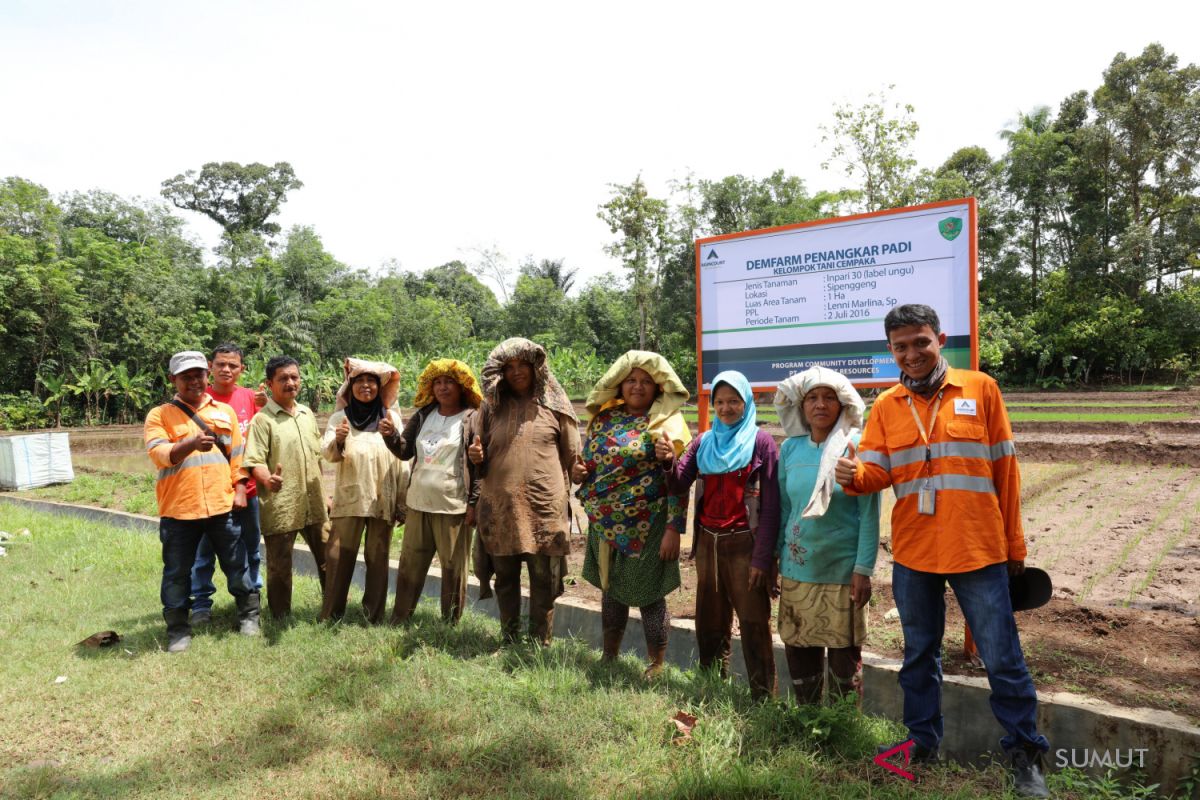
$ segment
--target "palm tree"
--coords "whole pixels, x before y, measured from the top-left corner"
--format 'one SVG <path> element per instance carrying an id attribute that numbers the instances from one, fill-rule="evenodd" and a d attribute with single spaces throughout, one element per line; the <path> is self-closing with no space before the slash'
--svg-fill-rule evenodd
<path id="1" fill-rule="evenodd" d="M 261 353 L 286 353 L 298 358 L 315 348 L 316 341 L 311 320 L 311 310 L 305 306 L 298 297 L 287 294 L 280 282 L 260 275 L 249 287 L 250 307 L 244 321 L 246 338 L 251 350 Z"/>
<path id="2" fill-rule="evenodd" d="M 545 278 L 551 281 L 557 290 L 565 296 L 574 284 L 578 269 L 565 269 L 564 259 L 543 259 L 536 263 L 531 260 L 522 266 L 521 273 L 534 278 Z"/>

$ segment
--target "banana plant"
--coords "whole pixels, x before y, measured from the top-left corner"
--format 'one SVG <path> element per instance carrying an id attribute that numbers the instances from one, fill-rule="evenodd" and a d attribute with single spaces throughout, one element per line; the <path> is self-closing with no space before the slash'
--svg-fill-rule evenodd
<path id="1" fill-rule="evenodd" d="M 121 362 L 111 369 L 111 379 L 115 393 L 121 398 L 118 413 L 118 423 L 126 424 L 135 420 L 137 414 L 151 402 L 152 396 L 150 385 L 151 376 L 141 371 L 131 375 L 125 362 Z"/>
<path id="2" fill-rule="evenodd" d="M 55 427 L 61 427 L 63 402 L 74 394 L 72 387 L 66 375 L 51 375 L 43 374 L 38 376 L 38 381 L 45 391 L 46 395 L 42 402 L 46 408 L 53 408 Z"/>
<path id="3" fill-rule="evenodd" d="M 85 419 L 88 425 L 99 424 L 103 416 L 104 407 L 108 398 L 112 395 L 114 387 L 112 368 L 108 367 L 99 359 L 89 359 L 87 368 L 81 371 L 77 369 L 71 372 L 75 382 L 69 386 L 74 395 L 85 397 Z"/>

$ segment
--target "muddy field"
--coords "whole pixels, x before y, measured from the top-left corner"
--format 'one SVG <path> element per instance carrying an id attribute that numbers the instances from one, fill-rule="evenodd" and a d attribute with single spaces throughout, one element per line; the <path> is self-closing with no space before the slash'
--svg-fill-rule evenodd
<path id="1" fill-rule="evenodd" d="M 1010 411 L 1159 415 L 1169 418 L 1135 422 L 1115 421 L 1015 422 L 1014 428 L 1023 475 L 1023 514 L 1031 564 L 1048 570 L 1055 581 L 1055 597 L 1047 607 L 1018 615 L 1030 667 L 1041 690 L 1085 692 L 1116 703 L 1174 710 L 1200 723 L 1200 395 L 1200 391 L 1008 394 Z M 72 432 L 72 447 L 79 467 L 134 471 L 150 468 L 139 447 L 140 427 L 126 426 Z M 884 498 L 884 521 L 869 649 L 884 656 L 900 657 L 902 641 L 898 622 L 883 617 L 891 609 L 888 513 L 892 502 L 890 491 Z M 981 674 L 961 655 L 962 619 L 949 595 L 945 670 L 952 673 Z M 684 587 L 668 599 L 675 617 L 694 615 L 694 569 L 684 560 Z M 599 591 L 579 579 L 567 587 L 570 595 L 599 600 Z M 579 575 L 583 538 L 576 536 L 571 573 Z"/>

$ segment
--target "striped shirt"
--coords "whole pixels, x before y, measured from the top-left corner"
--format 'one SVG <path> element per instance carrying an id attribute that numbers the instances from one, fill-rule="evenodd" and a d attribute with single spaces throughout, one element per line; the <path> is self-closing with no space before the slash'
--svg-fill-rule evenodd
<path id="1" fill-rule="evenodd" d="M 1009 560 L 1024 560 L 1026 552 L 1020 509 L 1020 477 L 1011 427 L 998 385 L 993 378 L 975 370 L 949 369 L 940 395 L 927 400 L 898 385 L 881 394 L 874 404 L 857 452 L 861 465 L 849 494 L 868 494 L 891 486 L 897 499 L 892 515 L 892 546 L 894 561 L 913 570 L 935 573 L 962 573 Z M 936 492 L 934 515 L 918 514 L 918 497 L 925 484 Z M 925 428 L 929 446 L 917 423 L 917 416 Z"/>
<path id="2" fill-rule="evenodd" d="M 144 440 L 150 459 L 158 469 L 156 491 L 160 517 L 186 520 L 206 518 L 226 513 L 232 510 L 235 484 L 249 476 L 241 467 L 244 445 L 236 414 L 230 406 L 214 400 L 206 394 L 194 410 L 231 453 L 229 462 L 216 446 L 207 451 L 194 450 L 177 464 L 172 464 L 170 455 L 174 444 L 202 431 L 185 412 L 168 403 L 153 408 L 148 414 L 144 429 Z"/>

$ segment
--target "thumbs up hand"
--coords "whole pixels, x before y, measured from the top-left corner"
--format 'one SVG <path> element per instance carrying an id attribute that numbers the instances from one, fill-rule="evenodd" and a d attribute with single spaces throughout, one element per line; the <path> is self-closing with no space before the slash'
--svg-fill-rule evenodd
<path id="1" fill-rule="evenodd" d="M 588 467 L 580 455 L 576 455 L 575 460 L 571 468 L 571 479 L 573 483 L 582 483 L 589 473 Z"/>
<path id="2" fill-rule="evenodd" d="M 378 432 L 384 437 L 389 439 L 395 436 L 396 432 L 396 428 L 389 415 L 382 418 L 378 425 Z"/>
<path id="3" fill-rule="evenodd" d="M 282 486 L 282 464 L 279 464 L 276 468 L 275 472 L 270 475 L 268 479 L 268 483 L 270 491 L 275 492 L 279 491 Z"/>
<path id="4" fill-rule="evenodd" d="M 848 444 L 846 455 L 839 458 L 835 467 L 835 479 L 837 483 L 844 487 L 852 487 L 860 462 L 856 454 L 856 447 L 852 442 Z"/>
<path id="5" fill-rule="evenodd" d="M 473 464 L 478 465 L 482 464 L 485 458 L 484 448 L 480 437 L 475 436 L 468 447 L 468 456 Z"/>
<path id="6" fill-rule="evenodd" d="M 268 398 L 266 383 L 260 383 L 254 394 L 255 400 L 255 406 L 260 409 L 266 405 Z"/>
<path id="7" fill-rule="evenodd" d="M 348 437 L 350 430 L 350 426 L 347 419 L 344 418 L 335 429 L 335 435 L 336 441 L 339 446 L 344 446 L 347 437 Z"/>
<path id="8" fill-rule="evenodd" d="M 675 456 L 674 446 L 665 430 L 663 430 L 655 441 L 654 445 L 656 458 L 662 462 L 669 462 L 673 460 Z"/>

